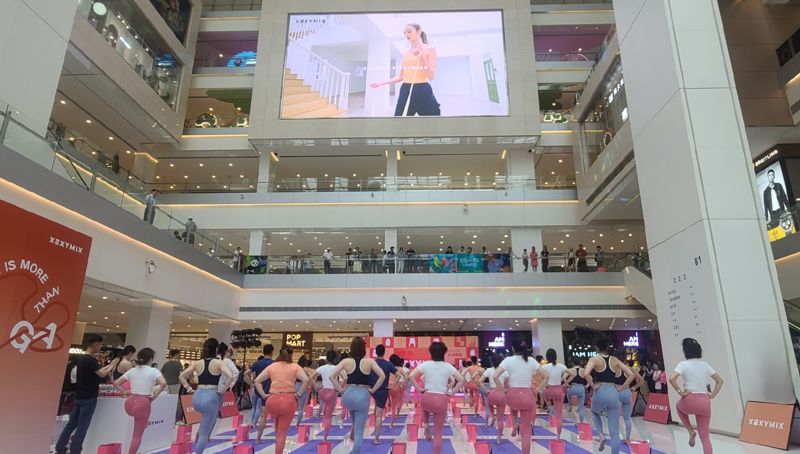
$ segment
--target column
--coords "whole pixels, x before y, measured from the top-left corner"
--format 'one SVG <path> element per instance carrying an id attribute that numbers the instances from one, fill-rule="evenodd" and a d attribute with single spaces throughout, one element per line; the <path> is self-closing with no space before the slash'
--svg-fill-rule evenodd
<path id="1" fill-rule="evenodd" d="M 257 183 L 257 193 L 263 193 L 270 192 L 271 181 L 276 167 L 273 163 L 273 159 L 271 153 L 263 151 L 259 151 L 259 161 Z"/>
<path id="2" fill-rule="evenodd" d="M 144 152 L 134 152 L 134 161 L 131 173 L 145 183 L 155 183 L 156 167 L 159 162 L 148 153 Z M 149 188 L 145 188 L 145 192 L 149 192 Z"/>
<path id="3" fill-rule="evenodd" d="M 259 230 L 255 230 L 250 232 L 250 237 L 249 246 L 247 250 L 247 255 L 264 255 L 264 240 L 265 236 L 263 231 Z"/>
<path id="4" fill-rule="evenodd" d="M 387 39 L 380 39 L 372 36 L 368 43 L 367 77 L 366 80 L 367 85 L 374 82 L 382 82 L 391 78 L 391 70 L 390 66 L 391 56 L 391 42 Z M 364 104 L 366 116 L 371 117 L 379 117 L 384 116 L 388 113 L 387 109 L 391 109 L 390 102 L 390 85 L 385 85 L 375 89 L 368 87 L 366 88 Z"/>
<path id="5" fill-rule="evenodd" d="M 614 4 L 641 197 L 652 270 L 654 290 L 667 371 L 683 358 L 680 341 L 687 336 L 697 339 L 704 348 L 704 357 L 726 381 L 721 394 L 713 403 L 712 430 L 738 435 L 746 401 L 796 402 L 793 383 L 800 383 L 792 350 L 772 253 L 767 238 L 755 186 L 749 149 L 716 0 L 616 0 Z M 754 360 L 758 371 L 770 371 L 768 375 L 753 373 Z M 678 397 L 672 392 L 670 401 L 674 404 Z"/>
<path id="6" fill-rule="evenodd" d="M 8 64 L 3 67 L 2 85 L 0 83 L 0 101 L 9 103 L 13 107 L 12 111 L 19 111 L 18 119 L 39 133 L 44 134 L 54 106 L 53 101 L 58 85 L 78 2 L 45 2 L 29 0 L 11 0 L 2 2 L 3 13 L 0 17 L 0 42 L 5 43 L 0 49 L 0 61 L 9 62 L 25 62 L 25 64 Z M 83 2 L 87 9 L 90 2 Z M 56 109 L 62 106 L 57 102 Z M 36 87 L 31 90 L 24 87 Z"/>
<path id="7" fill-rule="evenodd" d="M 398 234 L 396 228 L 386 228 L 385 231 L 385 235 L 383 247 L 386 251 L 389 251 L 390 247 L 394 247 L 397 253 L 397 248 Z"/>
<path id="8" fill-rule="evenodd" d="M 532 346 L 534 356 L 540 353 L 543 357 L 548 349 L 552 348 L 556 350 L 559 362 L 565 363 L 563 343 L 563 336 L 561 319 L 536 318 L 531 320 Z"/>
<path id="9" fill-rule="evenodd" d="M 394 324 L 392 319 L 377 319 L 373 321 L 373 336 L 378 337 L 394 337 Z"/>
<path id="10" fill-rule="evenodd" d="M 82 347 L 83 345 L 83 340 L 85 333 L 87 323 L 85 322 L 76 321 L 75 328 L 73 333 L 73 337 L 71 343 L 72 345 L 76 345 Z"/>
<path id="11" fill-rule="evenodd" d="M 535 180 L 534 155 L 532 151 L 525 149 L 523 150 L 508 150 L 506 157 L 506 173 L 508 180 L 508 188 L 513 189 L 517 189 L 536 190 Z"/>
<path id="12" fill-rule="evenodd" d="M 397 183 L 398 169 L 398 154 L 397 150 L 386 150 L 386 172 L 385 174 L 387 181 L 386 191 L 397 191 L 398 187 Z"/>
<path id="13" fill-rule="evenodd" d="M 223 342 L 230 345 L 231 339 L 231 332 L 235 330 L 239 329 L 240 322 L 231 320 L 220 319 L 218 320 L 210 320 L 211 323 L 208 326 L 208 337 L 217 339 L 221 343 Z"/>
<path id="14" fill-rule="evenodd" d="M 170 323 L 172 319 L 173 305 L 159 300 L 136 300 L 128 311 L 128 323 L 126 339 L 126 344 L 134 345 L 138 350 L 145 347 L 151 348 L 156 352 L 154 361 L 162 365 L 166 357 L 170 332 Z"/>
<path id="15" fill-rule="evenodd" d="M 529 256 L 532 246 L 536 247 L 537 253 L 541 251 L 542 247 L 542 236 L 541 229 L 535 228 L 512 228 L 510 234 L 511 244 L 512 250 L 515 256 L 512 261 L 512 272 L 516 273 L 520 273 L 524 272 L 524 267 L 522 263 L 523 250 L 527 249 L 527 253 Z M 539 271 L 541 272 L 541 259 Z M 529 272 L 531 271 L 529 266 Z"/>

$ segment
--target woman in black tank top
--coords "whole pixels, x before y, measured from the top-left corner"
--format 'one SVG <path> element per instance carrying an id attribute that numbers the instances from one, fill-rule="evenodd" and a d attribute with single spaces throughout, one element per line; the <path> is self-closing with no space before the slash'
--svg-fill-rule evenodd
<path id="1" fill-rule="evenodd" d="M 584 376 L 588 384 L 594 388 L 592 399 L 591 410 L 595 428 L 600 434 L 600 451 L 604 449 L 606 440 L 601 417 L 601 413 L 607 413 L 608 429 L 611 439 L 612 454 L 618 454 L 620 450 L 619 425 L 620 408 L 619 395 L 619 388 L 615 383 L 617 373 L 624 373 L 627 380 L 623 383 L 626 387 L 632 378 L 630 371 L 615 357 L 609 356 L 609 352 L 612 347 L 607 338 L 600 336 L 595 341 L 595 347 L 598 355 L 588 360 Z"/>
<path id="2" fill-rule="evenodd" d="M 567 398 L 570 403 L 570 410 L 573 414 L 575 419 L 582 423 L 585 421 L 585 406 L 587 382 L 583 375 L 584 371 L 582 367 L 585 363 L 585 360 L 573 360 L 576 366 L 571 368 L 566 372 L 570 375 L 566 378 L 566 383 L 570 386 L 567 390 Z"/>

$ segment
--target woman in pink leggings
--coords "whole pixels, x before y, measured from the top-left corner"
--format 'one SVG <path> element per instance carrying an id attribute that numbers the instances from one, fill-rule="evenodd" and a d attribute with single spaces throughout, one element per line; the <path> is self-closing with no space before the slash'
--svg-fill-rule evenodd
<path id="1" fill-rule="evenodd" d="M 492 426 L 496 421 L 498 434 L 496 441 L 499 445 L 502 441 L 504 421 L 506 405 L 506 396 L 504 392 L 497 388 L 494 378 L 496 369 L 502 362 L 501 354 L 493 353 L 490 359 L 491 366 L 484 371 L 483 377 L 489 378 L 488 402 L 488 406 L 490 417 L 487 422 L 487 426 Z M 507 373 L 500 377 L 501 381 L 505 383 L 507 379 Z M 485 388 L 485 385 L 482 381 L 480 385 Z"/>
<path id="2" fill-rule="evenodd" d="M 275 454 L 283 454 L 287 434 L 292 420 L 298 409 L 298 399 L 307 390 L 309 383 L 309 378 L 299 365 L 292 363 L 292 348 L 283 347 L 276 361 L 263 370 L 255 380 L 256 391 L 263 397 L 266 402 L 265 409 L 267 413 L 275 418 L 276 441 Z M 260 443 L 265 426 L 265 415 L 262 414 L 259 424 L 256 443 Z M 263 387 L 263 382 L 271 379 L 270 394 L 266 394 Z M 296 391 L 295 384 L 296 380 L 300 380 L 301 384 L 300 389 Z"/>
<path id="3" fill-rule="evenodd" d="M 128 454 L 137 454 L 142 440 L 142 436 L 147 426 L 151 410 L 151 402 L 157 398 L 166 386 L 166 382 L 159 370 L 150 366 L 154 357 L 154 351 L 149 348 L 143 348 L 137 353 L 136 366 L 130 369 L 113 383 L 127 398 L 125 402 L 125 412 L 134 418 L 134 428 Z M 130 392 L 123 386 L 126 382 L 130 382 Z"/>
<path id="4" fill-rule="evenodd" d="M 711 443 L 709 431 L 711 412 L 711 400 L 717 396 L 723 384 L 723 380 L 708 363 L 702 360 L 702 347 L 694 338 L 685 338 L 682 342 L 683 351 L 686 359 L 677 365 L 669 381 L 672 386 L 681 397 L 676 406 L 679 418 L 689 432 L 689 446 L 694 447 L 698 431 L 704 454 L 712 454 L 713 450 Z M 689 419 L 689 415 L 695 415 L 697 423 L 697 431 L 694 430 Z M 709 391 L 709 384 L 712 379 L 715 384 L 713 390 Z M 678 386 L 678 378 L 683 379 L 683 387 Z"/>
<path id="5" fill-rule="evenodd" d="M 318 392 L 319 399 L 323 409 L 323 415 L 322 428 L 323 437 L 327 442 L 327 437 L 331 428 L 332 418 L 336 406 L 337 394 L 331 379 L 331 374 L 336 367 L 337 357 L 335 350 L 329 350 L 326 354 L 326 364 L 317 368 L 310 380 L 314 383 L 317 376 L 322 378 L 322 386 Z"/>
<path id="6" fill-rule="evenodd" d="M 515 432 L 519 434 L 521 438 L 522 454 L 531 454 L 531 448 L 532 426 L 535 418 L 536 398 L 531 387 L 531 381 L 534 374 L 538 374 L 543 380 L 547 380 L 547 375 L 540 367 L 539 363 L 534 359 L 530 358 L 525 341 L 515 338 L 512 342 L 513 355 L 504 359 L 496 369 L 493 379 L 499 390 L 506 392 L 506 403 L 513 412 L 518 412 L 520 416 L 520 422 L 519 429 Z M 508 390 L 501 379 L 504 373 L 508 373 Z"/>
<path id="7" fill-rule="evenodd" d="M 397 374 L 391 374 L 390 378 L 394 379 L 390 384 L 389 390 L 390 404 L 390 428 L 394 428 L 394 422 L 399 416 L 400 410 L 403 404 L 407 381 L 404 374 L 401 373 Z M 392 354 L 389 360 L 399 371 L 403 371 L 403 359 L 396 354 Z"/>
<path id="8" fill-rule="evenodd" d="M 440 454 L 442 449 L 442 431 L 447 412 L 449 397 L 453 392 L 457 392 L 464 384 L 464 379 L 452 365 L 444 361 L 447 348 L 443 342 L 432 342 L 428 350 L 431 356 L 431 361 L 426 361 L 419 365 L 411 374 L 409 380 L 418 392 L 422 394 L 421 403 L 423 411 L 423 422 L 425 429 L 425 436 L 427 440 L 431 441 L 431 432 L 429 426 L 429 415 L 433 415 L 434 420 L 433 443 L 433 454 Z M 451 378 L 455 381 L 454 389 L 448 389 L 448 384 Z M 418 385 L 416 378 L 422 374 L 423 387 Z"/>
<path id="9" fill-rule="evenodd" d="M 557 354 L 555 350 L 551 348 L 546 351 L 546 358 L 549 363 L 542 367 L 548 376 L 543 395 L 548 403 L 548 407 L 556 422 L 557 437 L 560 438 L 563 425 L 563 407 L 565 395 L 565 390 L 563 384 L 567 375 L 567 368 L 561 363 L 557 363 Z"/>

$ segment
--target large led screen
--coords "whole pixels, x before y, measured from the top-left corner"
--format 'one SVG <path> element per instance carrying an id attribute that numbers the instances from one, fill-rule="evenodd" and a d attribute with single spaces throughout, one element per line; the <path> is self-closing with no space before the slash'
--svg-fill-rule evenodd
<path id="1" fill-rule="evenodd" d="M 475 116 L 507 116 L 509 112 L 502 11 L 497 11 L 337 14 L 291 14 L 289 20 L 281 108 L 281 119 L 318 118 L 378 118 L 408 116 L 433 116 L 452 117 Z"/>
<path id="2" fill-rule="evenodd" d="M 781 162 L 778 161 L 759 171 L 756 175 L 756 182 L 759 193 L 762 199 L 763 217 L 767 225 L 770 241 L 781 239 L 790 234 L 796 233 L 795 221 L 793 211 L 794 202 L 791 198 L 791 194 L 782 170 Z"/>

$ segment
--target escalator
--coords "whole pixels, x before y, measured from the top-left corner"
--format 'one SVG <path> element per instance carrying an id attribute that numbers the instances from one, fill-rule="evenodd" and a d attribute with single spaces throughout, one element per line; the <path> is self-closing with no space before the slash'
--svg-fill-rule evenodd
<path id="1" fill-rule="evenodd" d="M 791 338 L 795 359 L 800 369 L 800 305 L 792 301 L 784 300 L 784 305 Z"/>

